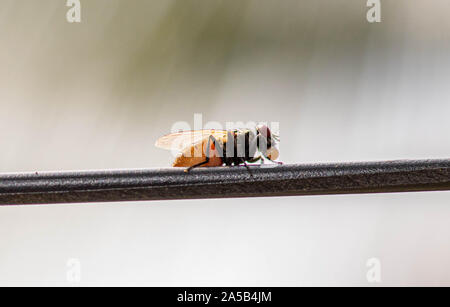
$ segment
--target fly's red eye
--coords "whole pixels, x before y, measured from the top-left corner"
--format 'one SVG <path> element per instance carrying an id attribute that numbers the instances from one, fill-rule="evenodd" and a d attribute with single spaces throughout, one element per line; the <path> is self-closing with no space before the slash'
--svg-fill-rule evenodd
<path id="1" fill-rule="evenodd" d="M 267 139 L 270 139 L 271 135 L 271 132 L 269 128 L 265 125 L 259 125 L 258 124 L 257 129 L 261 135 Z"/>

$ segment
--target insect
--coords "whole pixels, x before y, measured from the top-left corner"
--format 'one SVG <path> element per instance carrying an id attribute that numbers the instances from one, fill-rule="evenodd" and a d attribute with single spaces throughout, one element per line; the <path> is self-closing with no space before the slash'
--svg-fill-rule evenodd
<path id="1" fill-rule="evenodd" d="M 155 145 L 160 148 L 172 150 L 177 150 L 180 152 L 174 160 L 173 167 L 187 167 L 186 172 L 197 167 L 210 167 L 226 165 L 228 166 L 244 164 L 249 169 L 247 163 L 253 163 L 259 161 L 263 162 L 264 158 L 275 163 L 281 164 L 281 162 L 273 161 L 278 158 L 279 152 L 276 145 L 279 140 L 278 136 L 271 133 L 270 129 L 265 125 L 259 125 L 254 129 L 245 129 L 223 130 L 206 129 L 202 130 L 183 131 L 166 135 L 158 139 Z"/>

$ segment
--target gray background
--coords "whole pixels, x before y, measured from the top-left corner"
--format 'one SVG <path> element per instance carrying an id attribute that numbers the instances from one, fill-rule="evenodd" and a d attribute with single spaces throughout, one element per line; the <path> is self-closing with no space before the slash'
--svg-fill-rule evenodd
<path id="1" fill-rule="evenodd" d="M 70 25 L 64 17 L 68 9 L 63 0 L 0 0 L 0 172 L 119 168 L 142 168 L 170 166 L 171 153 L 153 147 L 156 138 L 168 132 L 175 121 L 193 122 L 193 113 L 203 113 L 203 121 L 279 121 L 281 138 L 281 161 L 293 163 L 449 157 L 450 71 L 450 2 L 446 0 L 418 1 L 382 0 L 382 23 L 370 24 L 366 21 L 366 0 L 245 1 L 141 0 L 82 0 L 82 23 Z M 66 278 L 68 258 L 78 258 L 81 265 L 81 285 L 279 286 L 310 285 L 368 285 L 366 261 L 374 256 L 381 260 L 382 285 L 450 285 L 450 194 L 446 192 L 427 193 L 176 201 L 103 204 L 83 204 L 0 208 L 0 285 L 71 285 Z"/>

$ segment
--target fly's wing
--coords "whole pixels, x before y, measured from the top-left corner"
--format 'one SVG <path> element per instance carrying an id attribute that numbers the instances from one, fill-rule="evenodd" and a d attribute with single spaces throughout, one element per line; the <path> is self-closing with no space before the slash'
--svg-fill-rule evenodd
<path id="1" fill-rule="evenodd" d="M 169 134 L 162 137 L 157 140 L 155 144 L 157 147 L 170 150 L 176 150 L 181 151 L 187 147 L 200 142 L 205 138 L 209 137 L 210 135 L 214 136 L 218 140 L 225 140 L 227 137 L 227 130 L 203 129 L 205 130 L 196 130 L 184 131 L 176 133 Z"/>

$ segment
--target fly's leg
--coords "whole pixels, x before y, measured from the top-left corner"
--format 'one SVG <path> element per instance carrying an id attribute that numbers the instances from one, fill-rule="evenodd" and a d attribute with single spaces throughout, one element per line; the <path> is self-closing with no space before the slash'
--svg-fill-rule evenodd
<path id="1" fill-rule="evenodd" d="M 252 178 L 254 177 L 251 171 L 249 166 L 246 161 L 244 161 L 244 165 L 246 168 L 248 172 Z"/>
<path id="2" fill-rule="evenodd" d="M 283 165 L 283 162 L 277 161 L 275 161 L 265 156 L 264 155 L 265 158 L 273 163 L 280 165 Z"/>
<path id="3" fill-rule="evenodd" d="M 244 161 L 244 165 L 252 178 L 253 178 L 253 175 L 248 164 L 247 163 L 247 162 L 252 163 L 257 162 L 259 160 L 263 160 L 261 156 L 259 156 L 261 155 L 257 156 L 247 161 Z"/>
<path id="4" fill-rule="evenodd" d="M 223 148 L 222 146 L 213 135 L 210 135 L 208 141 L 205 156 L 206 156 L 205 161 L 204 161 L 189 167 L 183 171 L 188 172 L 192 169 L 208 163 L 210 159 L 210 153 L 211 141 L 213 142 L 217 149 L 218 148 L 220 150 L 218 151 L 223 153 Z"/>
<path id="5" fill-rule="evenodd" d="M 283 165 L 283 162 L 279 161 L 276 161 L 269 159 L 271 162 L 279 165 Z"/>
<path id="6" fill-rule="evenodd" d="M 259 161 L 263 161 L 262 157 L 261 156 L 257 156 L 247 161 L 250 163 L 253 163 Z"/>

